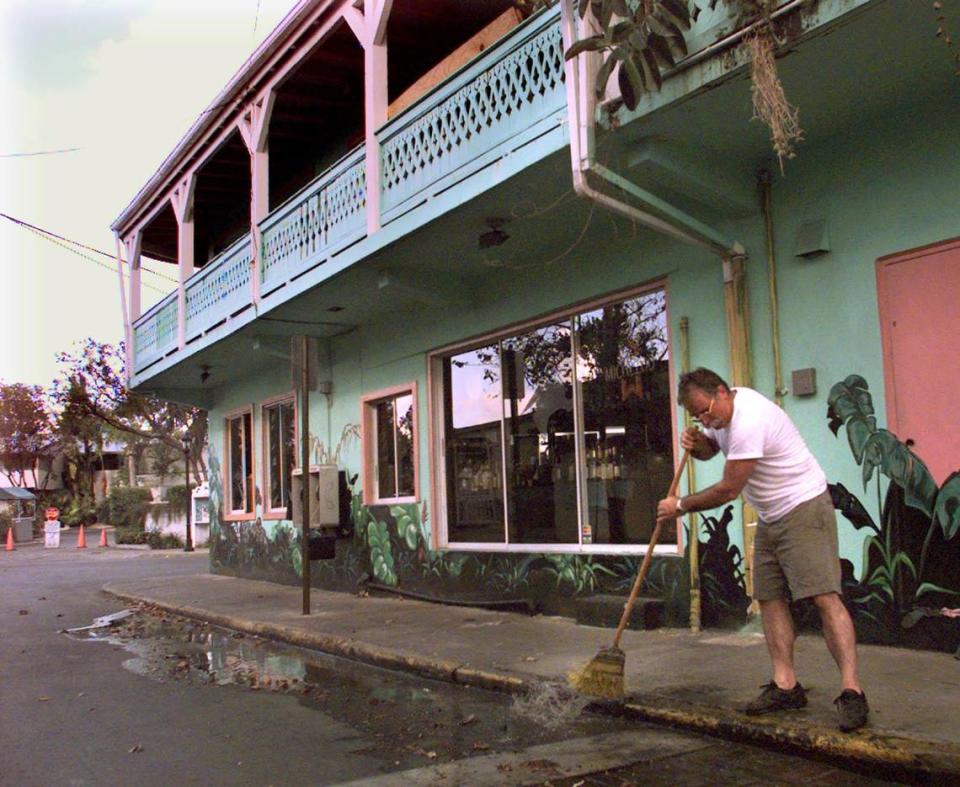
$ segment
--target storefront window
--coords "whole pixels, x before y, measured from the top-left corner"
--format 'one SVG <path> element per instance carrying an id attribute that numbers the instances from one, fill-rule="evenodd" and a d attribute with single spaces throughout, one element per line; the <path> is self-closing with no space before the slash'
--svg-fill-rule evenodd
<path id="1" fill-rule="evenodd" d="M 504 374 L 504 419 L 506 438 L 507 489 L 509 540 L 515 543 L 576 543 L 578 524 L 575 461 L 572 348 L 570 322 L 566 320 L 548 325 L 522 335 L 505 339 L 501 343 Z"/>
<path id="2" fill-rule="evenodd" d="M 635 298 L 576 316 L 578 338 L 577 377 L 581 387 L 584 431 L 587 521 L 583 536 L 598 544 L 647 544 L 655 522 L 652 512 L 669 487 L 672 476 L 672 431 L 663 292 Z M 676 541 L 675 524 L 671 523 L 662 531 L 662 542 Z"/>
<path id="3" fill-rule="evenodd" d="M 252 436 L 252 416 L 250 412 L 246 412 L 226 419 L 229 477 L 227 487 L 229 496 L 227 508 L 230 514 L 239 515 L 252 513 L 254 497 L 253 487 Z"/>
<path id="4" fill-rule="evenodd" d="M 288 504 L 292 470 L 295 465 L 295 412 L 294 403 L 292 399 L 264 406 L 263 415 L 266 422 L 267 487 L 269 491 L 269 508 L 274 511 L 286 509 Z"/>
<path id="5" fill-rule="evenodd" d="M 672 474 L 672 429 L 665 291 L 655 290 L 557 319 L 518 334 L 504 336 L 481 347 L 439 358 L 443 375 L 447 543 L 611 545 L 647 544 L 654 526 L 656 502 L 666 493 Z M 677 539 L 674 525 L 662 534 L 663 544 Z"/>
<path id="6" fill-rule="evenodd" d="M 464 543 L 502 543 L 505 539 L 505 520 L 502 471 L 502 433 L 503 399 L 501 389 L 500 352 L 498 343 L 482 347 L 444 359 L 446 456 L 447 508 L 449 540 Z"/>

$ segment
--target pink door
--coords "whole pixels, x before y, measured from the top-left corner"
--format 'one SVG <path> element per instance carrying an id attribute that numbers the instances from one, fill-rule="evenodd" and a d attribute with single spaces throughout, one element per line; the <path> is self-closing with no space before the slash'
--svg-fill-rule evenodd
<path id="1" fill-rule="evenodd" d="M 960 238 L 943 243 L 883 258 L 877 261 L 878 291 L 885 374 L 888 427 L 904 442 L 912 441 L 912 449 L 924 461 L 939 485 L 953 471 L 960 469 Z"/>

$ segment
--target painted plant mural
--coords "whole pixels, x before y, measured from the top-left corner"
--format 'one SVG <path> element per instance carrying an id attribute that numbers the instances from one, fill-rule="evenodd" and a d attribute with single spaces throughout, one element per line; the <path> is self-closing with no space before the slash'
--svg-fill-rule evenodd
<path id="1" fill-rule="evenodd" d="M 862 468 L 864 491 L 876 493 L 881 520 L 876 523 L 861 501 L 840 483 L 829 485 L 834 503 L 843 518 L 864 535 L 861 576 L 856 578 L 851 562 L 843 560 L 845 598 L 853 614 L 860 641 L 953 651 L 960 645 L 960 472 L 954 472 L 939 488 L 920 458 L 892 433 L 877 426 L 869 387 L 863 378 L 853 374 L 832 388 L 828 400 L 828 423 L 835 436 L 844 428 L 854 461 Z M 354 475 L 350 480 L 352 533 L 337 541 L 335 558 L 312 562 L 312 580 L 318 587 L 354 593 L 370 589 L 414 594 L 438 600 L 495 605 L 572 615 L 577 599 L 599 593 L 626 595 L 639 564 L 638 556 L 437 551 L 431 548 L 431 525 L 427 503 L 387 506 L 362 506 Z M 290 521 L 224 523 L 219 459 L 211 456 L 211 560 L 214 571 L 295 584 L 301 577 L 300 533 Z M 702 621 L 705 626 L 738 626 L 746 620 L 749 601 L 744 588 L 744 558 L 727 533 L 734 511 L 729 506 L 716 517 L 701 515 L 700 565 Z M 689 552 L 681 558 L 656 558 L 643 593 L 663 598 L 665 623 L 686 626 L 689 612 Z M 816 623 L 801 604 L 795 608 L 800 626 Z"/>
<path id="2" fill-rule="evenodd" d="M 960 506 L 960 471 L 952 473 L 939 488 L 922 460 L 887 430 L 878 427 L 867 381 L 857 375 L 851 375 L 831 389 L 828 399 L 828 424 L 835 435 L 844 427 L 853 457 L 862 470 L 864 492 L 875 486 L 881 522 L 876 523 L 859 500 L 841 484 L 830 485 L 835 507 L 858 530 L 865 531 L 861 577 L 856 579 L 849 564 L 844 567 L 844 591 L 861 640 L 943 650 L 957 650 L 960 645 Z M 888 478 L 886 494 L 882 495 L 881 476 Z"/>

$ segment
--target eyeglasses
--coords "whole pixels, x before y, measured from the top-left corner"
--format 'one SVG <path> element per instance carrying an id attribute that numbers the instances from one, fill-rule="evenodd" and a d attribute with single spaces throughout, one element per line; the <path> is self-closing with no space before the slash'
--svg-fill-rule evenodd
<path id="1" fill-rule="evenodd" d="M 716 394 L 710 400 L 708 407 L 696 414 L 693 414 L 692 417 L 702 423 L 704 418 L 708 417 L 712 414 L 712 410 L 716 399 Z"/>

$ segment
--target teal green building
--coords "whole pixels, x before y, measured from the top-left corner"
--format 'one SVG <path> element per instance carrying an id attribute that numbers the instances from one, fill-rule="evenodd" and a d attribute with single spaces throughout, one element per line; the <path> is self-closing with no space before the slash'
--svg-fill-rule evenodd
<path id="1" fill-rule="evenodd" d="M 903 0 L 776 1 L 765 18 L 749 18 L 737 0 L 689 0 L 670 53 L 638 54 L 646 92 L 617 72 L 596 78 L 610 49 L 564 57 L 575 41 L 597 34 L 597 21 L 566 2 L 532 10 L 504 0 L 381 3 L 302 0 L 224 88 L 113 224 L 130 268 L 126 319 L 129 386 L 210 410 L 211 570 L 290 583 L 302 581 L 301 531 L 290 516 L 305 444 L 318 478 L 333 478 L 338 501 L 316 532 L 310 576 L 313 585 L 349 590 L 362 585 L 469 603 L 521 604 L 573 615 L 586 599 L 624 594 L 652 537 L 655 505 L 671 484 L 684 418 L 675 387 L 682 370 L 703 365 L 777 400 L 792 418 L 833 484 L 848 600 L 863 638 L 955 648 L 960 637 L 935 610 L 960 605 L 960 429 L 953 418 L 960 340 L 955 305 L 960 288 L 959 65 L 936 9 Z M 686 519 L 661 534 L 647 591 L 663 599 L 666 621 L 687 624 L 692 564 L 701 589 L 700 623 L 713 625 L 742 620 L 748 606 L 753 512 L 738 502 L 729 509 Z M 139 267 L 142 255 L 178 265 L 180 285 L 150 309 L 141 309 Z M 753 116 L 757 89 L 776 100 L 779 82 L 788 151 L 775 152 L 769 126 Z M 722 460 L 699 463 L 680 489 L 702 488 L 720 479 Z M 750 76 L 769 50 L 776 70 Z M 690 526 L 699 531 L 698 556 L 690 560 Z"/>

